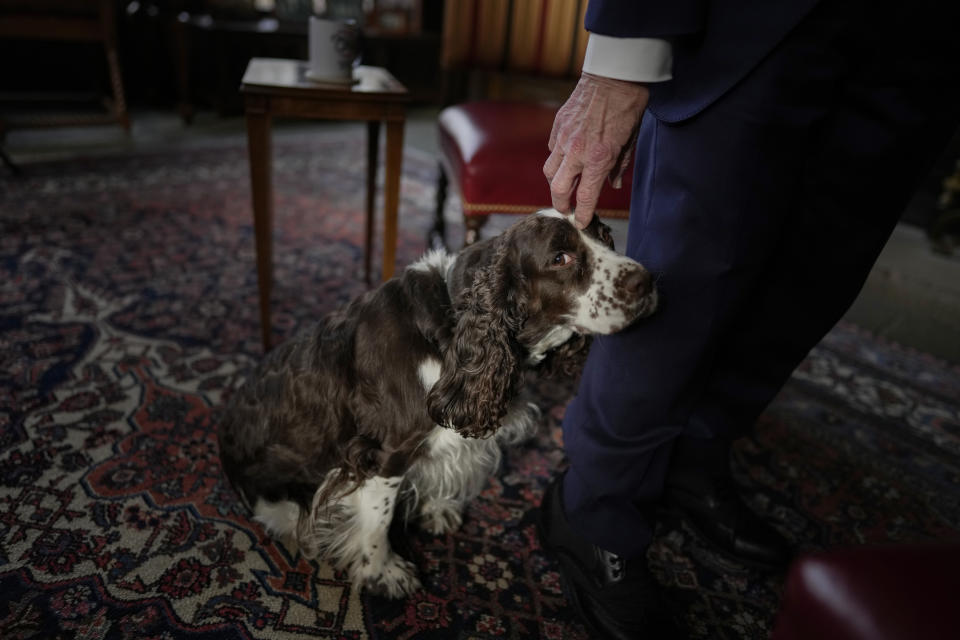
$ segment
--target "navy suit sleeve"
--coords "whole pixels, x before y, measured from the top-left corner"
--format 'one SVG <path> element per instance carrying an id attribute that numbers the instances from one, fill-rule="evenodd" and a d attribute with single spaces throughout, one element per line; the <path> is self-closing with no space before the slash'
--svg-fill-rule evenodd
<path id="1" fill-rule="evenodd" d="M 599 34 L 616 37 L 655 37 L 666 38 L 696 33 L 703 28 L 706 16 L 706 0 L 590 0 L 585 17 L 585 26 L 588 31 Z"/>

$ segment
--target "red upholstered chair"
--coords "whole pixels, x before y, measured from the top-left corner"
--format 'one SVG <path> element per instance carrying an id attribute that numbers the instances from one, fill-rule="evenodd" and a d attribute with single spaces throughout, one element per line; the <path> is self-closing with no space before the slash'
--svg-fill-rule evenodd
<path id="1" fill-rule="evenodd" d="M 507 0 L 446 0 L 441 58 L 449 93 L 469 84 L 468 93 L 482 98 L 449 105 L 439 115 L 439 135 L 441 154 L 435 229 L 431 233 L 431 245 L 443 244 L 443 212 L 449 183 L 460 197 L 465 222 L 465 245 L 476 241 L 490 214 L 525 214 L 551 205 L 550 189 L 541 169 L 549 153 L 547 146 L 555 113 L 574 86 L 582 64 L 587 35 L 582 25 L 586 3 L 578 0 L 544 0 L 540 2 L 511 2 Z M 605 184 L 598 206 L 601 217 L 627 217 L 631 192 L 628 178 L 620 190 Z"/>
<path id="2" fill-rule="evenodd" d="M 814 554 L 799 558 L 790 569 L 780 610 L 776 619 L 772 640 L 804 640 L 826 638 L 833 640 L 946 640 L 960 637 L 960 541 L 949 544 L 937 544 L 849 548 Z"/>

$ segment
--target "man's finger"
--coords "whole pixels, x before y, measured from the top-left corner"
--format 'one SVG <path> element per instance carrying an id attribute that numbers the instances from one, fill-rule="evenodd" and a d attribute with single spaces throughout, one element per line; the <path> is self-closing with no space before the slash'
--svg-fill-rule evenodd
<path id="1" fill-rule="evenodd" d="M 543 167 L 543 171 L 548 183 L 552 181 L 562 163 L 564 157 L 562 153 L 558 151 L 553 151 L 547 159 Z"/>
<path id="2" fill-rule="evenodd" d="M 577 191 L 575 215 L 575 222 L 579 229 L 585 228 L 590 222 L 594 214 L 602 185 L 608 172 L 595 165 L 591 165 L 584 168 Z"/>
<path id="3" fill-rule="evenodd" d="M 564 156 L 563 160 L 558 170 L 550 183 L 552 203 L 554 208 L 561 212 L 567 213 L 570 209 L 570 199 L 575 185 L 575 181 L 582 169 L 582 164 L 576 160 L 571 156 Z"/>

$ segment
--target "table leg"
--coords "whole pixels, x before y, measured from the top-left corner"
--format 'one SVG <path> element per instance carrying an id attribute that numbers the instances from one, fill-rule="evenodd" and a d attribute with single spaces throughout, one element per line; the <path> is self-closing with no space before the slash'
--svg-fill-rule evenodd
<path id="1" fill-rule="evenodd" d="M 366 205 L 364 271 L 364 280 L 369 286 L 370 282 L 373 231 L 375 215 L 376 174 L 377 176 L 379 142 L 380 120 L 367 121 L 367 152 Z"/>
<path id="2" fill-rule="evenodd" d="M 250 167 L 258 282 L 260 317 L 262 344 L 265 352 L 269 350 L 271 340 L 270 301 L 272 285 L 272 212 L 273 205 L 272 188 L 271 119 L 266 109 L 251 110 L 248 105 L 246 116 L 249 160 Z"/>
<path id="3" fill-rule="evenodd" d="M 404 129 L 404 121 L 387 121 L 386 137 L 385 196 L 384 194 L 385 208 L 382 277 L 384 281 L 393 276 L 397 241 L 397 223 Z"/>

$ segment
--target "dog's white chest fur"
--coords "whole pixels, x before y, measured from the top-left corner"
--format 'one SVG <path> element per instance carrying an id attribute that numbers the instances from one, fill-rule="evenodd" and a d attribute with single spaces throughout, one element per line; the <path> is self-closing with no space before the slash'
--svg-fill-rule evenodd
<path id="1" fill-rule="evenodd" d="M 432 388 L 439 378 L 441 373 L 441 365 L 440 361 L 434 358 L 427 358 L 418 366 L 418 376 L 425 390 L 428 391 Z"/>

